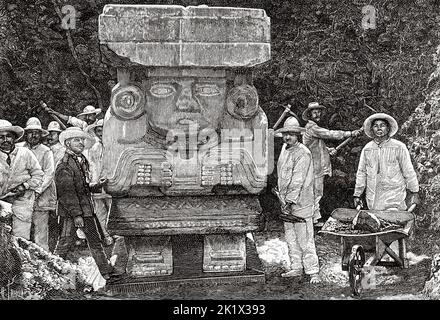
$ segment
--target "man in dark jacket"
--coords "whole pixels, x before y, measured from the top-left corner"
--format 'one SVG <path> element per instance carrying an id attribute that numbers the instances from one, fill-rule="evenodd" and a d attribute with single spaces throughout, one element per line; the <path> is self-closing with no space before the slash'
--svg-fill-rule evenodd
<path id="1" fill-rule="evenodd" d="M 107 280 L 110 278 L 113 269 L 109 263 L 102 244 L 103 235 L 98 221 L 94 212 L 89 185 L 89 167 L 88 162 L 82 153 L 85 148 L 89 148 L 93 144 L 93 140 L 89 135 L 79 128 L 75 127 L 70 127 L 61 133 L 59 138 L 61 143 L 66 147 L 65 155 L 58 165 L 55 174 L 55 180 L 57 192 L 58 206 L 58 213 L 61 219 L 60 224 L 63 228 L 54 253 L 65 259 L 75 242 L 75 233 L 79 229 L 84 232 L 89 248 L 102 276 Z"/>

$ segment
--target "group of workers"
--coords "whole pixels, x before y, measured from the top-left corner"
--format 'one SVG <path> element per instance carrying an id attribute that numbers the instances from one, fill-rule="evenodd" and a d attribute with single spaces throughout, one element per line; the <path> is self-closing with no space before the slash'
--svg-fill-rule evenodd
<path id="1" fill-rule="evenodd" d="M 75 243 L 76 235 L 83 235 L 103 277 L 108 279 L 113 275 L 114 270 L 103 248 L 112 244 L 113 240 L 105 227 L 112 198 L 104 190 L 105 180 L 100 178 L 103 152 L 102 137 L 103 121 L 96 116 L 102 111 L 89 105 L 76 117 L 66 116 L 45 106 L 46 111 L 72 125 L 63 131 L 57 121 L 50 122 L 47 129 L 43 129 L 40 120 L 34 117 L 28 120 L 24 129 L 0 118 L 0 200 L 12 203 L 12 231 L 14 235 L 33 241 L 41 247 L 65 258 Z M 325 139 L 340 140 L 365 134 L 372 139 L 362 150 L 356 176 L 354 203 L 355 207 L 362 207 L 364 193 L 368 209 L 379 210 L 407 210 L 406 198 L 409 193 L 411 203 L 418 203 L 418 181 L 406 145 L 392 137 L 398 132 L 398 125 L 395 119 L 388 114 L 378 113 L 372 115 L 365 120 L 361 129 L 352 131 L 330 130 L 320 126 L 325 106 L 313 101 L 301 115 L 307 123 L 303 128 L 294 116 L 287 118 L 282 129 L 275 130 L 275 136 L 282 137 L 284 142 L 277 164 L 278 187 L 276 192 L 280 202 L 291 269 L 283 273 L 281 277 L 294 277 L 309 274 L 311 283 L 320 283 L 319 263 L 314 240 L 314 227 L 322 223 L 319 203 L 323 194 L 324 177 L 332 174 L 330 156 L 336 154 L 336 149 L 326 147 Z M 56 217 L 57 232 L 50 232 L 51 217 Z M 49 239 L 55 239 L 52 250 Z"/>
<path id="2" fill-rule="evenodd" d="M 363 132 L 372 140 L 365 145 L 362 150 L 356 175 L 354 196 L 354 207 L 362 208 L 364 192 L 368 210 L 394 210 L 405 211 L 407 207 L 407 199 L 412 204 L 419 204 L 419 186 L 416 173 L 411 162 L 409 151 L 404 143 L 392 138 L 398 132 L 398 124 L 392 116 L 384 113 L 377 113 L 370 116 L 365 120 L 361 129 L 352 131 L 329 130 L 319 126 L 325 106 L 313 101 L 302 114 L 303 120 L 307 121 L 305 127 L 301 127 L 296 116 L 287 118 L 282 129 L 275 130 L 275 137 L 283 137 L 283 144 L 277 165 L 278 184 L 276 192 L 281 204 L 282 217 L 290 261 L 290 270 L 282 274 L 282 277 L 295 277 L 310 274 L 310 283 L 317 283 L 321 281 L 319 274 L 319 264 L 314 239 L 314 224 L 317 225 L 321 216 L 319 205 L 323 192 L 324 176 L 332 174 L 330 156 L 336 154 L 336 149 L 327 147 L 324 141 L 329 139 L 340 140 L 346 138 L 359 136 Z"/>
<path id="3" fill-rule="evenodd" d="M 106 226 L 111 201 L 111 197 L 104 190 L 105 180 L 101 179 L 101 172 L 103 151 L 102 138 L 103 120 L 97 117 L 101 110 L 89 105 L 77 117 L 65 116 L 45 106 L 46 111 L 63 119 L 72 126 L 62 130 L 58 121 L 51 121 L 46 129 L 43 128 L 40 120 L 35 117 L 29 118 L 25 128 L 13 125 L 8 120 L 0 119 L 0 200 L 12 204 L 12 234 L 32 241 L 44 249 L 65 258 L 80 239 L 86 242 L 104 278 L 108 279 L 114 271 L 103 247 L 113 244 L 113 239 L 108 232 Z"/>

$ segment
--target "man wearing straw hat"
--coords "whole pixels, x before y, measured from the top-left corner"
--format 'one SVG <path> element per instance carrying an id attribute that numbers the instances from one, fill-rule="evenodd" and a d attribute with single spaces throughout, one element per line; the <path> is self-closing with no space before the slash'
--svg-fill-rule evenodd
<path id="1" fill-rule="evenodd" d="M 78 229 L 82 230 L 86 238 L 89 249 L 98 267 L 101 274 L 106 280 L 110 278 L 113 268 L 109 263 L 102 244 L 103 234 L 98 220 L 94 212 L 89 184 L 89 164 L 82 152 L 93 145 L 94 139 L 88 134 L 78 127 L 69 127 L 61 133 L 59 138 L 61 143 L 66 146 L 66 153 L 57 168 L 55 174 L 55 181 L 57 190 L 58 206 L 58 211 L 62 227 L 62 231 L 54 252 L 65 259 L 75 244 L 75 234 Z"/>
<path id="2" fill-rule="evenodd" d="M 315 248 L 313 223 L 314 187 L 313 165 L 311 152 L 297 139 L 305 130 L 299 124 L 298 120 L 294 117 L 289 117 L 285 122 L 283 128 L 276 130 L 275 137 L 283 137 L 284 143 L 277 163 L 278 183 L 278 189 L 277 194 L 281 203 L 284 220 L 285 238 L 287 243 L 291 265 L 289 271 L 282 274 L 282 277 L 289 277 L 302 276 L 303 271 L 311 277 L 309 282 L 314 283 L 320 282 L 319 271 L 319 263 Z"/>
<path id="3" fill-rule="evenodd" d="M 0 199 L 11 203 L 13 212 L 12 221 L 13 235 L 30 240 L 30 236 L 33 210 L 35 198 L 35 191 L 40 188 L 44 174 L 38 161 L 34 154 L 26 148 L 16 146 L 15 143 L 24 135 L 24 129 L 18 126 L 14 126 L 7 120 L 0 119 Z"/>
<path id="4" fill-rule="evenodd" d="M 41 186 L 35 190 L 36 199 L 35 200 L 34 211 L 32 215 L 32 221 L 34 233 L 33 236 L 34 242 L 47 251 L 49 250 L 48 239 L 49 235 L 48 231 L 49 217 L 49 211 L 56 209 L 56 200 L 54 180 L 54 161 L 52 152 L 49 147 L 46 146 L 41 143 L 41 137 L 49 133 L 42 128 L 40 120 L 35 117 L 28 118 L 28 120 L 24 129 L 25 142 L 17 144 L 32 151 L 36 157 L 44 173 Z"/>
<path id="5" fill-rule="evenodd" d="M 86 130 L 88 126 L 94 124 L 98 121 L 97 116 L 102 110 L 91 105 L 87 105 L 83 110 L 84 111 L 76 116 L 78 117 L 68 116 L 60 113 L 46 106 L 46 111 L 56 115 L 63 120 L 72 125 L 81 129 Z"/>
<path id="6" fill-rule="evenodd" d="M 60 127 L 60 125 L 57 121 L 53 121 L 48 124 L 47 130 L 49 133 L 48 139 L 49 145 L 54 157 L 55 168 L 63 157 L 65 152 L 65 147 L 61 144 L 59 140 L 59 136 L 62 131 Z"/>
<path id="7" fill-rule="evenodd" d="M 314 168 L 315 190 L 314 224 L 319 225 L 318 219 L 321 219 L 320 207 L 319 203 L 323 195 L 324 181 L 324 176 L 331 176 L 332 174 L 330 155 L 335 155 L 337 151 L 333 148 L 327 148 L 324 140 L 339 140 L 350 137 L 355 137 L 361 135 L 361 130 L 350 131 L 334 130 L 329 130 L 319 126 L 325 106 L 321 105 L 317 102 L 311 102 L 303 113 L 302 116 L 303 120 L 307 121 L 303 138 L 304 145 L 308 147 L 312 154 Z"/>
<path id="8" fill-rule="evenodd" d="M 356 176 L 356 182 L 354 194 L 354 203 L 356 207 L 362 204 L 361 195 L 365 192 L 365 196 L 368 208 L 372 210 L 407 210 L 406 200 L 407 192 L 409 192 L 411 203 L 419 204 L 419 186 L 416 173 L 411 162 L 409 151 L 404 143 L 392 138 L 398 132 L 398 125 L 395 119 L 390 115 L 383 113 L 376 113 L 366 119 L 363 126 L 365 134 L 372 139 L 362 150 Z"/>

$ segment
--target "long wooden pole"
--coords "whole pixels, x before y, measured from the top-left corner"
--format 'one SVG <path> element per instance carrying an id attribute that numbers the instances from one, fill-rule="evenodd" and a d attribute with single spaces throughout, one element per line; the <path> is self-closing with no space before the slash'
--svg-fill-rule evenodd
<path id="1" fill-rule="evenodd" d="M 335 148 L 337 152 L 339 150 L 345 146 L 355 138 L 353 137 L 349 137 L 336 147 Z"/>
<path id="2" fill-rule="evenodd" d="M 61 127 L 64 131 L 67 128 L 65 124 L 60 120 L 58 116 L 49 112 L 48 112 L 51 117 L 60 124 Z M 40 104 L 42 108 L 46 111 L 48 111 L 48 107 L 47 104 L 42 101 L 40 101 Z"/>

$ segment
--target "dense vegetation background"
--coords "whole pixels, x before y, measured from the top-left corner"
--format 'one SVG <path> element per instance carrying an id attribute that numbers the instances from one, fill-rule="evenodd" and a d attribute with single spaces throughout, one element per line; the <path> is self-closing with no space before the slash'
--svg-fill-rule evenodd
<path id="1" fill-rule="evenodd" d="M 224 0 L 155 0 L 36 0 L 31 2 L 23 0 L 0 0 L 0 117 L 24 127 L 27 117 L 38 115 L 45 126 L 51 119 L 37 107 L 41 99 L 54 109 L 67 114 L 76 114 L 88 103 L 107 110 L 111 90 L 116 78 L 116 69 L 103 63 L 97 36 L 97 20 L 105 3 L 197 5 L 249 7 L 263 8 L 271 19 L 272 60 L 255 68 L 255 84 L 259 92 L 261 105 L 268 115 L 270 126 L 274 124 L 282 112 L 281 106 L 290 103 L 299 116 L 310 101 L 319 101 L 327 106 L 326 126 L 335 129 L 358 129 L 365 118 L 376 111 L 392 114 L 401 125 L 410 118 L 417 106 L 426 101 L 437 81 L 427 81 L 436 69 L 434 57 L 440 38 L 440 0 Z M 323 206 L 328 211 L 337 206 L 350 206 L 355 171 L 360 150 L 367 140 L 364 136 L 344 148 L 333 160 L 334 176 L 327 181 L 328 191 Z M 61 7 L 71 4 L 76 10 L 76 28 L 65 32 L 60 23 Z M 369 4 L 376 8 L 376 29 L 362 29 L 362 8 Z M 406 125 L 411 128 L 425 126 L 423 121 Z M 420 133 L 411 129 L 403 140 Z M 416 160 L 418 151 L 412 150 Z M 275 183 L 272 176 L 268 184 Z"/>

